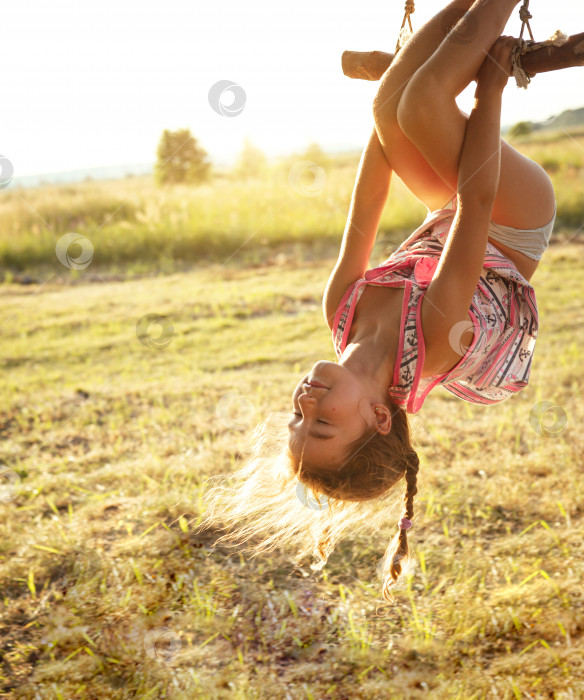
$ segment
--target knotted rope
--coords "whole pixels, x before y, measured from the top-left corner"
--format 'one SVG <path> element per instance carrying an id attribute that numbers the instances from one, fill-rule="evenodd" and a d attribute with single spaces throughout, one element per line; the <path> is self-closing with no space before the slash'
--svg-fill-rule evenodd
<path id="1" fill-rule="evenodd" d="M 406 0 L 405 5 L 405 12 L 403 21 L 401 26 L 395 51 L 396 55 L 399 51 L 411 37 L 413 34 L 413 29 L 411 21 L 411 16 L 415 11 L 415 0 Z"/>
<path id="2" fill-rule="evenodd" d="M 532 14 L 529 11 L 529 4 L 530 0 L 524 0 L 524 3 L 520 9 L 519 13 L 522 24 L 520 35 L 519 39 L 522 39 L 525 28 L 527 27 L 532 42 L 536 42 L 535 41 L 530 25 L 529 20 L 533 18 Z"/>
<path id="3" fill-rule="evenodd" d="M 520 35 L 513 49 L 511 58 L 513 74 L 516 81 L 517 87 L 526 89 L 534 76 L 527 73 L 523 68 L 521 64 L 521 57 L 527 53 L 543 47 L 552 45 L 558 47 L 562 46 L 568 41 L 569 37 L 558 29 L 548 40 L 536 43 L 529 21 L 533 17 L 529 11 L 529 0 L 525 0 L 520 10 L 520 17 L 522 24 Z M 531 40 L 527 41 L 522 37 L 526 26 Z"/>

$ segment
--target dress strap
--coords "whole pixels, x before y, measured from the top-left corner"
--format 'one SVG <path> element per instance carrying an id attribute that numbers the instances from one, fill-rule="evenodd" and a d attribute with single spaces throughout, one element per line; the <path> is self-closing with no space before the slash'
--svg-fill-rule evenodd
<path id="1" fill-rule="evenodd" d="M 418 395 L 425 358 L 425 342 L 422 325 L 421 312 L 423 299 L 438 264 L 438 260 L 433 258 L 420 258 L 415 264 L 413 280 L 407 280 L 405 284 L 397 355 L 394 367 L 393 384 L 389 389 L 390 397 L 406 407 L 407 413 L 416 413 L 423 404 L 426 391 Z"/>
<path id="2" fill-rule="evenodd" d="M 415 412 L 415 401 L 417 388 L 420 380 L 424 362 L 425 350 L 422 332 L 420 314 L 423 291 L 409 279 L 405 283 L 397 356 L 394 368 L 393 383 L 389 390 L 390 397 L 398 403 L 405 406 L 408 412 Z"/>

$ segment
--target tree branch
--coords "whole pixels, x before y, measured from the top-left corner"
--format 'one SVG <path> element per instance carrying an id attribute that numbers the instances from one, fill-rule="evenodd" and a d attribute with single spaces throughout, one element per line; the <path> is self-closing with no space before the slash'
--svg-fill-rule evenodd
<path id="1" fill-rule="evenodd" d="M 570 37 L 567 43 L 561 47 L 545 46 L 531 52 L 526 53 L 521 59 L 522 67 L 530 75 L 584 65 L 584 32 Z M 342 66 L 343 72 L 347 77 L 374 81 L 380 79 L 390 65 L 395 55 L 379 51 L 360 52 L 350 51 L 344 51 L 342 55 Z"/>

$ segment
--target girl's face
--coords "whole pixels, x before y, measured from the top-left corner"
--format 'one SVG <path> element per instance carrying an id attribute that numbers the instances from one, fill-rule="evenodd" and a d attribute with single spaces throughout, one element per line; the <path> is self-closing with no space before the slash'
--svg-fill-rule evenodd
<path id="1" fill-rule="evenodd" d="M 375 407 L 380 405 L 378 400 L 372 398 L 371 387 L 352 371 L 337 363 L 323 361 L 315 364 L 310 373 L 303 377 L 296 387 L 292 397 L 292 414 L 288 424 L 289 434 L 289 448 L 296 460 L 318 465 L 322 469 L 340 469 L 349 457 L 348 447 L 368 430 L 376 427 Z"/>

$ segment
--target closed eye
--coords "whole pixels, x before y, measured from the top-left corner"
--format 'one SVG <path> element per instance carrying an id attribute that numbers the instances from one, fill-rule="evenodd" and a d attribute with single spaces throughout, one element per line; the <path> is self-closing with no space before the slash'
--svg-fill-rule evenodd
<path id="1" fill-rule="evenodd" d="M 317 419 L 317 423 L 320 423 L 326 425 L 330 425 L 329 423 L 323 420 L 319 419 Z M 298 412 L 293 412 L 292 416 L 293 415 L 298 417 L 302 417 L 302 414 Z"/>

